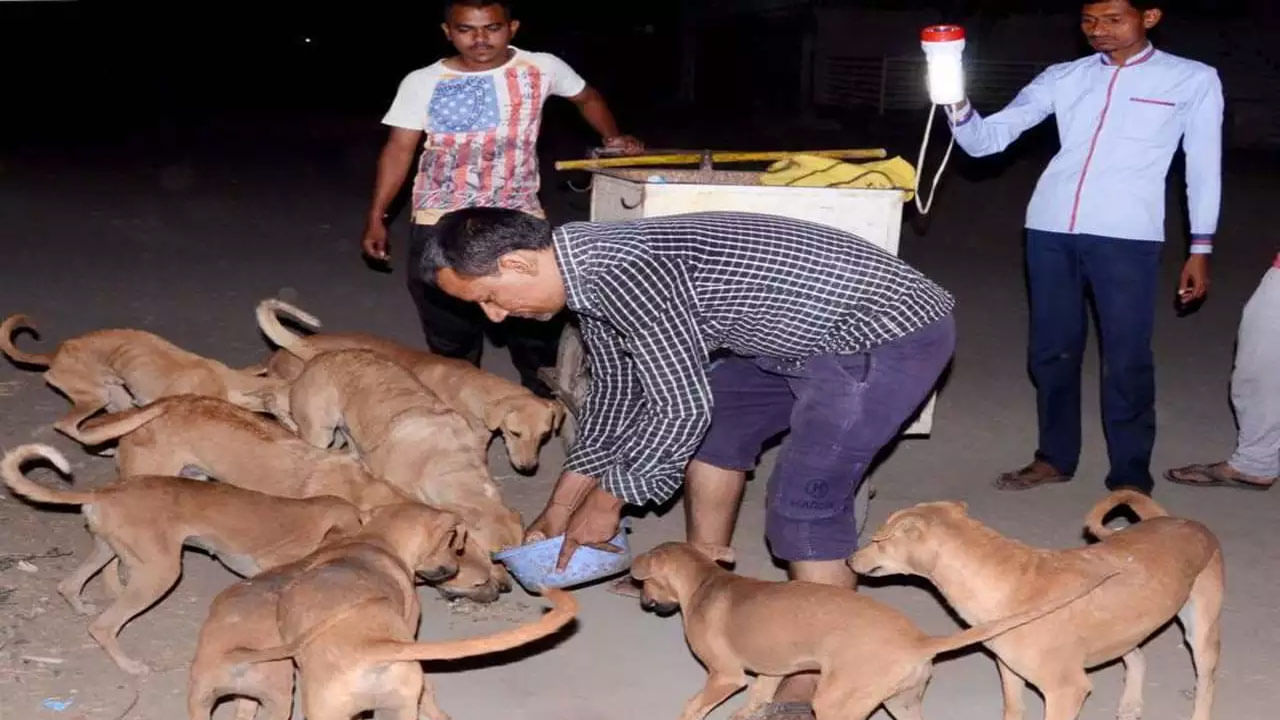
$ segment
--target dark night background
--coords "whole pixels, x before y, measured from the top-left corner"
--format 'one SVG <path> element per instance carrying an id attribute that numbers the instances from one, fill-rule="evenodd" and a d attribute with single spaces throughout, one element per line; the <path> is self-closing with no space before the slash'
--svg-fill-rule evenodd
<path id="1" fill-rule="evenodd" d="M 359 243 L 385 127 L 379 123 L 404 75 L 451 52 L 439 30 L 441 2 L 26 2 L 0 2 L 0 317 L 27 312 L 43 334 L 18 343 L 35 352 L 94 329 L 134 326 L 237 368 L 263 361 L 270 350 L 251 314 L 260 299 L 280 296 L 319 316 L 326 331 L 361 331 L 421 347 L 422 329 L 407 291 L 407 212 L 391 223 L 392 268 L 375 273 L 361 257 Z M 784 149 L 884 147 L 914 163 L 928 107 L 920 81 L 919 27 L 943 20 L 965 24 L 969 89 L 981 111 L 996 110 L 1044 65 L 1087 54 L 1078 26 L 1079 2 L 992 0 L 846 2 L 791 0 L 531 0 L 518 4 L 519 47 L 558 54 L 604 94 L 623 127 L 655 148 Z M 997 473 L 1025 463 L 1036 440 L 1034 389 L 1026 375 L 1027 312 L 1022 245 L 1026 202 L 1057 140 L 1049 120 L 997 156 L 975 160 L 956 150 L 928 218 L 904 206 L 901 257 L 956 294 L 959 343 L 929 438 L 906 440 L 877 470 L 872 525 L 913 502 L 965 499 L 973 515 L 1026 543 L 1057 548 L 1082 544 L 1080 518 L 1101 495 L 1107 462 L 1097 406 L 1101 370 L 1092 339 L 1084 368 L 1084 452 L 1076 481 L 1024 493 L 998 493 L 989 483 Z M 1276 255 L 1280 210 L 1280 0 L 1171 2 L 1156 46 L 1218 67 L 1226 97 L 1223 203 L 1208 302 L 1189 314 L 1175 312 L 1174 294 L 1186 250 L 1185 185 L 1176 160 L 1168 181 L 1168 217 L 1155 336 L 1159 428 L 1152 470 L 1221 459 L 1236 439 L 1227 385 L 1241 310 Z M 0 492 L 0 557 L 31 556 L 39 572 L 0 562 L 0 718 L 184 718 L 187 670 L 210 600 L 234 579 L 214 561 L 189 552 L 173 595 L 124 628 L 123 646 L 161 671 L 139 681 L 123 675 L 91 640 L 55 587 L 91 547 L 80 513 L 32 507 Z M 707 677 L 689 653 L 679 621 L 653 616 L 597 587 L 582 592 L 581 631 L 516 656 L 430 669 L 444 709 L 455 718 L 503 718 L 644 720 L 674 716 Z M 1174 514 L 1195 517 L 1220 535 L 1229 567 L 1216 717 L 1225 720 L 1276 717 L 1275 667 L 1280 666 L 1278 494 L 1190 488 L 1160 481 L 1156 497 Z M 113 459 L 94 457 L 50 426 L 69 406 L 36 372 L 0 360 L 0 449 L 34 441 L 56 445 L 73 461 L 75 488 L 113 479 Z M 583 157 L 599 140 L 568 102 L 554 98 L 546 104 L 542 136 L 543 204 L 554 223 L 587 217 L 586 173 L 557 173 L 553 160 Z M 926 697 L 925 716 L 961 720 L 1000 717 L 1001 693 L 990 656 L 965 650 L 939 662 Z M 1194 679 L 1180 631 L 1166 628 L 1150 644 L 1146 718 L 1189 717 Z M 456 612 L 424 589 L 423 639 L 494 631 L 542 610 L 519 589 L 489 613 Z M 563 460 L 561 444 L 546 444 L 537 476 L 516 475 L 496 441 L 489 461 L 506 499 L 530 521 L 543 506 Z M 770 455 L 748 487 L 735 547 L 744 574 L 779 577 L 763 540 Z M 909 613 L 930 633 L 954 632 L 955 620 L 923 586 L 892 582 L 867 590 Z M 1121 697 L 1119 666 L 1097 671 L 1082 720 L 1112 720 Z M 637 518 L 633 550 L 683 536 L 682 512 Z M 514 379 L 508 352 L 485 350 L 485 368 Z M 68 712 L 55 716 L 45 699 L 75 699 Z M 948 131 L 938 123 L 932 153 L 940 157 Z M 26 655 L 60 658 L 48 667 L 21 659 Z M 107 598 L 95 579 L 88 598 Z"/>
<path id="2" fill-rule="evenodd" d="M 250 126 L 288 146 L 342 118 L 380 134 L 377 124 L 402 76 L 450 51 L 439 30 L 440 2 L 396 3 L 368 1 L 356 3 L 231 2 L 213 3 L 0 2 L 0 57 L 5 65 L 4 143 L 23 145 L 39 141 L 63 147 L 86 142 L 110 144 L 158 127 L 160 136 L 195 132 L 206 142 L 221 121 Z M 1069 24 L 1078 2 L 1026 3 L 1009 0 L 955 0 L 948 2 L 788 2 L 781 0 L 679 2 L 675 0 L 650 0 L 631 4 L 559 0 L 517 3 L 517 15 L 525 22 L 515 44 L 558 54 L 604 92 L 625 129 L 644 136 L 650 145 L 747 143 L 805 145 L 809 138 L 741 136 L 748 116 L 795 114 L 809 104 L 808 90 L 802 86 L 802 38 L 821 22 L 819 11 L 842 7 L 934 11 L 939 19 L 966 19 L 977 26 L 1025 10 L 1066 12 L 1065 36 L 1077 31 Z M 1170 14 L 1219 22 L 1276 15 L 1269 0 L 1229 3 L 1201 0 L 1171 4 Z M 588 128 L 574 119 L 568 104 L 551 102 L 544 144 L 576 153 L 595 142 Z M 825 112 L 859 135 L 867 133 L 865 112 L 847 108 Z M 682 69 L 692 60 L 698 69 L 691 87 L 682 87 Z"/>

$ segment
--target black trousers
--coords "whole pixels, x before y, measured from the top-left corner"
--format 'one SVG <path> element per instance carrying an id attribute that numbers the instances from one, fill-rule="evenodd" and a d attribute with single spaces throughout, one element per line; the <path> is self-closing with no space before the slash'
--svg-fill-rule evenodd
<path id="1" fill-rule="evenodd" d="M 466 360 L 479 367 L 485 334 L 489 334 L 497 345 L 506 345 L 524 386 L 540 396 L 552 398 L 551 390 L 537 377 L 538 368 L 555 366 L 559 339 L 565 323 L 565 312 L 546 322 L 509 317 L 500 324 L 492 323 L 476 304 L 454 298 L 423 279 L 420 267 L 423 248 L 434 231 L 434 226 L 411 224 L 407 270 L 407 288 L 416 306 L 428 348 L 434 353 Z"/>

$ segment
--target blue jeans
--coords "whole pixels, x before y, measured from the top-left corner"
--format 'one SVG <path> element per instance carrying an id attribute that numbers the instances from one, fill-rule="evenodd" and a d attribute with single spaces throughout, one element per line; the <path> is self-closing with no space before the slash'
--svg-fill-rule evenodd
<path id="1" fill-rule="evenodd" d="M 1106 487 L 1132 486 L 1149 491 L 1154 487 L 1149 467 L 1155 433 L 1154 366 L 1151 345 L 1161 243 L 1028 230 L 1026 251 L 1031 313 L 1029 368 L 1036 387 L 1039 431 L 1038 457 L 1065 474 L 1075 474 L 1081 449 L 1081 362 L 1086 343 L 1086 291 L 1091 291 L 1097 315 L 1102 359 L 1102 414 L 1110 464 Z"/>

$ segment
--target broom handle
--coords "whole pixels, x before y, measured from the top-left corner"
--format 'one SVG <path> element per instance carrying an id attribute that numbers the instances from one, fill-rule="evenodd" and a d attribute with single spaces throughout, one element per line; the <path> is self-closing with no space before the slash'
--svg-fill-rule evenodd
<path id="1" fill-rule="evenodd" d="M 700 164 L 707 155 L 703 153 L 690 152 L 655 155 L 641 155 L 561 161 L 555 163 L 556 170 L 574 170 L 637 166 Z M 884 148 L 867 149 L 847 149 L 804 151 L 772 151 L 750 152 L 727 151 L 710 153 L 710 161 L 726 163 L 781 160 L 798 155 L 810 155 L 841 159 L 882 159 L 888 156 Z"/>

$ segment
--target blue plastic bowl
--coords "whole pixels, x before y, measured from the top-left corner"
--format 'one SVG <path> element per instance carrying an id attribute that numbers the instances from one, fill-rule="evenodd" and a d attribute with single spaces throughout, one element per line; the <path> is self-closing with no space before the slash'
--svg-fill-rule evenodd
<path id="1" fill-rule="evenodd" d="M 492 558 L 503 563 L 508 570 L 527 591 L 534 593 L 545 587 L 562 588 L 579 585 L 622 573 L 630 568 L 632 557 L 627 537 L 628 523 L 624 521 L 617 535 L 609 543 L 623 549 L 622 553 L 613 553 L 585 546 L 579 547 L 563 572 L 555 573 L 555 567 L 564 539 L 562 535 L 504 550 L 494 554 Z"/>

